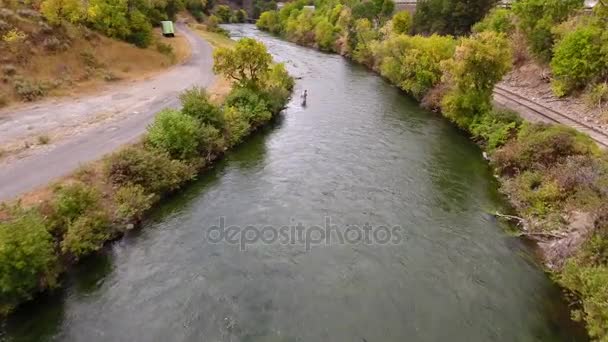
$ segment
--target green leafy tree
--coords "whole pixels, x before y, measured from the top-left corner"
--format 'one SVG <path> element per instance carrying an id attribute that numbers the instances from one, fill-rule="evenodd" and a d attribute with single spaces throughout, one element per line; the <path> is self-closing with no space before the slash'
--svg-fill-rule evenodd
<path id="1" fill-rule="evenodd" d="M 453 0 L 449 1 L 441 0 L 419 0 L 417 6 L 413 21 L 414 31 L 417 33 L 434 33 L 456 35 L 464 35 L 470 32 L 472 25 L 481 20 L 496 4 L 498 0 Z"/>
<path id="2" fill-rule="evenodd" d="M 243 38 L 237 42 L 234 48 L 219 48 L 214 51 L 214 62 L 213 71 L 235 81 L 238 85 L 246 87 L 248 86 L 256 88 L 264 78 L 272 61 L 271 55 L 267 52 L 266 47 L 262 43 L 250 38 Z"/>
<path id="3" fill-rule="evenodd" d="M 227 5 L 218 5 L 214 10 L 214 14 L 218 17 L 219 17 L 222 23 L 226 23 L 230 22 L 231 16 L 232 18 L 233 13 L 232 9 Z"/>
<path id="4" fill-rule="evenodd" d="M 108 36 L 121 39 L 125 39 L 131 32 L 128 17 L 128 0 L 90 0 L 88 11 L 87 10 L 88 19 L 92 26 Z"/>
<path id="5" fill-rule="evenodd" d="M 354 18 L 358 19 L 365 18 L 378 24 L 382 23 L 392 15 L 394 11 L 395 5 L 394 1 L 390 0 L 370 0 L 368 1 L 363 1 L 359 2 L 352 7 L 352 14 Z"/>
<path id="6" fill-rule="evenodd" d="M 91 212 L 79 217 L 70 223 L 64 236 L 61 245 L 63 253 L 68 253 L 77 258 L 85 256 L 99 250 L 103 245 L 112 235 L 111 230 L 110 222 L 106 214 L 100 210 L 95 212 Z"/>
<path id="7" fill-rule="evenodd" d="M 154 122 L 148 127 L 147 142 L 152 146 L 168 152 L 174 158 L 185 160 L 190 159 L 198 155 L 200 140 L 200 122 L 193 117 L 176 110 L 166 109 L 156 115 Z"/>
<path id="8" fill-rule="evenodd" d="M 277 11 L 267 11 L 262 13 L 256 23 L 257 28 L 268 31 L 272 33 L 279 34 L 281 30 L 281 25 L 279 15 Z"/>
<path id="9" fill-rule="evenodd" d="M 0 221 L 0 313 L 7 314 L 18 304 L 31 298 L 32 293 L 45 288 L 54 286 L 58 275 L 57 258 L 55 254 L 53 238 L 46 228 L 44 220 L 37 211 L 16 209 L 9 220 Z"/>
<path id="10" fill-rule="evenodd" d="M 473 26 L 473 31 L 477 33 L 485 31 L 491 31 L 508 34 L 512 32 L 515 27 L 513 14 L 511 10 L 503 8 L 496 8 L 492 9 L 484 19 Z"/>
<path id="11" fill-rule="evenodd" d="M 510 69 L 512 64 L 512 58 L 510 45 L 504 34 L 498 34 L 494 32 L 484 32 L 462 39 L 453 58 L 443 63 L 445 77 L 451 88 L 442 101 L 442 110 L 447 117 L 463 128 L 468 128 L 476 117 L 490 111 L 492 94 L 494 87 Z"/>
<path id="12" fill-rule="evenodd" d="M 335 42 L 335 35 L 333 26 L 326 18 L 322 18 L 315 26 L 315 40 L 321 50 L 328 51 L 333 51 L 333 46 Z"/>
<path id="13" fill-rule="evenodd" d="M 86 11 L 82 1 L 78 0 L 44 0 L 41 4 L 41 12 L 46 19 L 52 24 L 57 25 L 64 21 L 75 23 L 82 21 L 85 17 Z"/>
<path id="14" fill-rule="evenodd" d="M 554 40 L 552 30 L 555 26 L 563 21 L 576 10 L 582 8 L 584 2 L 580 0 L 521 0 L 514 3 L 513 10 L 517 16 L 518 26 L 526 35 L 532 51 L 536 56 L 546 61 L 550 61 Z"/>
<path id="15" fill-rule="evenodd" d="M 554 54 L 550 64 L 554 76 L 553 87 L 557 95 L 562 96 L 576 89 L 580 89 L 596 80 L 599 80 L 608 75 L 608 48 L 602 48 L 608 45 L 608 35 L 600 28 L 592 24 L 582 26 L 566 34 L 564 38 L 555 45 Z"/>
<path id="16" fill-rule="evenodd" d="M 412 18 L 409 12 L 405 11 L 400 11 L 395 14 L 392 19 L 392 31 L 397 34 L 408 34 L 412 27 Z"/>

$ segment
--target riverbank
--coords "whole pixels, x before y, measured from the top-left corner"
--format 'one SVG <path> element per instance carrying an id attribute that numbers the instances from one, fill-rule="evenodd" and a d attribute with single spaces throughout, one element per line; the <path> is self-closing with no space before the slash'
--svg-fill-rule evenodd
<path id="1" fill-rule="evenodd" d="M 585 321 L 591 336 L 602 339 L 608 335 L 605 285 L 608 281 L 605 247 L 608 243 L 605 231 L 607 214 L 605 203 L 608 196 L 604 185 L 608 178 L 606 156 L 589 137 L 565 126 L 524 122 L 514 113 L 496 110 L 491 107 L 492 89 L 512 67 L 511 46 L 503 33 L 483 32 L 458 40 L 448 36 L 409 36 L 389 21 L 379 30 L 369 19 L 354 19 L 349 7 L 341 5 L 309 11 L 303 8 L 301 3 L 294 3 L 284 7 L 280 12 L 272 11 L 263 14 L 257 24 L 259 28 L 279 35 L 298 44 L 340 54 L 362 64 L 375 71 L 421 102 L 423 106 L 437 111 L 468 133 L 470 137 L 484 148 L 501 183 L 501 188 L 519 213 L 521 233 L 538 242 L 543 251 L 543 257 L 557 282 L 577 295 L 574 317 Z"/>
<path id="2" fill-rule="evenodd" d="M 189 89 L 180 95 L 182 110 L 165 109 L 158 114 L 140 143 L 125 148 L 106 157 L 100 162 L 82 167 L 67 179 L 51 187 L 47 198 L 32 206 L 24 206 L 19 202 L 3 204 L 0 213 L 0 265 L 2 269 L 0 300 L 0 313 L 8 314 L 19 304 L 32 298 L 36 293 L 59 286 L 60 275 L 80 259 L 97 251 L 107 242 L 117 238 L 129 230 L 135 228 L 149 210 L 162 199 L 192 180 L 202 171 L 231 148 L 243 142 L 246 137 L 272 120 L 282 109 L 289 99 L 293 81 L 281 64 L 272 64 L 270 56 L 263 45 L 253 40 L 242 40 L 233 48 L 217 48 L 214 54 L 214 71 L 226 77 L 234 70 L 244 70 L 221 106 L 214 104 L 202 88 Z M 245 51 L 253 48 L 257 52 L 240 63 L 225 63 Z M 249 63 L 256 63 L 256 72 L 249 72 Z"/>

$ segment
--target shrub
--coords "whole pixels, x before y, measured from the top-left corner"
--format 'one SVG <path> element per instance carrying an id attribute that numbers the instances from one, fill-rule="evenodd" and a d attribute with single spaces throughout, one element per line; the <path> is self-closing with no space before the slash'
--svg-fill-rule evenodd
<path id="1" fill-rule="evenodd" d="M 40 98 L 45 96 L 47 90 L 45 85 L 41 82 L 34 81 L 21 78 L 15 78 L 13 85 L 15 91 L 20 98 L 25 101 L 34 101 Z"/>
<path id="2" fill-rule="evenodd" d="M 608 50 L 603 50 L 602 46 L 608 44 L 608 35 L 603 39 L 603 33 L 601 29 L 592 25 L 586 25 L 578 28 L 570 32 L 561 40 L 555 45 L 553 58 L 551 61 L 551 68 L 556 81 L 554 88 L 559 96 L 569 93 L 573 90 L 582 88 L 598 77 L 600 77 L 608 72 Z"/>
<path id="3" fill-rule="evenodd" d="M 600 341 L 605 340 L 608 335 L 608 306 L 605 305 L 608 301 L 608 268 L 605 264 L 601 265 L 588 265 L 580 264 L 575 258 L 567 262 L 560 275 L 559 280 L 562 285 L 578 294 L 582 300 L 583 312 L 579 311 L 575 312 L 575 318 L 585 321 L 590 336 Z"/>
<path id="4" fill-rule="evenodd" d="M 493 8 L 484 19 L 473 26 L 473 31 L 477 33 L 487 31 L 493 31 L 499 33 L 503 33 L 507 34 L 511 33 L 515 29 L 514 20 L 511 10 L 502 8 Z"/>
<path id="5" fill-rule="evenodd" d="M 262 13 L 259 19 L 257 20 L 256 25 L 260 30 L 265 30 L 276 34 L 280 33 L 281 29 L 281 25 L 279 15 L 277 11 L 268 11 Z"/>
<path id="6" fill-rule="evenodd" d="M 552 165 L 565 161 L 567 157 L 580 155 L 581 156 L 598 154 L 598 148 L 590 137 L 579 132 L 572 128 L 561 125 L 550 125 L 538 123 L 533 124 L 525 122 L 522 126 L 516 139 L 512 140 L 494 154 L 494 162 L 502 174 L 514 174 L 528 170 L 542 170 Z"/>
<path id="7" fill-rule="evenodd" d="M 8 76 L 12 76 L 16 75 L 17 71 L 17 69 L 14 65 L 10 64 L 6 64 L 2 66 L 2 71 L 4 75 Z"/>
<path id="8" fill-rule="evenodd" d="M 272 116 L 272 114 L 269 110 L 269 105 L 259 94 L 259 93 L 249 88 L 236 87 L 232 90 L 225 100 L 225 106 L 237 108 L 236 109 L 246 117 L 250 125 L 254 127 L 269 120 Z"/>
<path id="9" fill-rule="evenodd" d="M 85 7 L 80 0 L 42 0 L 40 11 L 47 21 L 52 24 L 57 25 L 64 21 L 72 23 L 76 23 L 84 19 L 86 11 L 85 12 Z"/>
<path id="10" fill-rule="evenodd" d="M 392 29 L 393 33 L 398 34 L 408 34 L 412 27 L 412 17 L 409 12 L 405 11 L 398 11 L 392 18 Z"/>
<path id="11" fill-rule="evenodd" d="M 490 151 L 494 151 L 498 147 L 504 145 L 507 141 L 517 130 L 521 120 L 516 113 L 507 111 L 498 111 L 496 110 L 480 116 L 475 119 L 470 126 L 470 130 L 473 136 L 484 140 L 486 144 L 486 148 Z"/>
<path id="12" fill-rule="evenodd" d="M 56 186 L 53 191 L 54 195 L 53 199 L 51 203 L 52 211 L 51 219 L 52 229 L 62 231 L 79 217 L 92 210 L 97 210 L 100 206 L 100 194 L 96 189 L 81 182 L 75 182 L 71 183 L 67 183 Z"/>
<path id="13" fill-rule="evenodd" d="M 57 259 L 54 252 L 54 245 L 52 237 L 47 230 L 43 219 L 38 212 L 31 210 L 25 211 L 19 208 L 18 212 L 13 213 L 11 218 L 0 222 L 0 313 L 7 314 L 20 302 L 30 299 L 33 292 L 55 285 L 58 274 Z"/>
<path id="14" fill-rule="evenodd" d="M 106 214 L 101 211 L 95 211 L 79 217 L 69 224 L 61 244 L 62 252 L 70 254 L 78 259 L 100 249 L 107 240 L 111 237 L 112 233 L 109 220 Z"/>
<path id="15" fill-rule="evenodd" d="M 608 102 L 608 82 L 601 83 L 590 86 L 590 89 L 586 93 L 584 97 L 585 101 L 589 107 L 593 107 L 601 109 L 605 107 Z"/>
<path id="16" fill-rule="evenodd" d="M 200 137 L 200 122 L 196 119 L 179 111 L 170 109 L 165 109 L 156 115 L 154 122 L 148 128 L 146 141 L 152 146 L 163 150 L 167 152 L 174 158 L 185 160 L 196 157 L 199 151 Z"/>
<path id="17" fill-rule="evenodd" d="M 174 51 L 172 46 L 168 44 L 158 41 L 156 44 L 156 48 L 158 52 L 162 53 L 164 55 L 172 57 L 174 56 Z"/>
<path id="18" fill-rule="evenodd" d="M 229 146 L 233 146 L 241 142 L 244 137 L 249 133 L 250 129 L 250 125 L 248 119 L 237 109 L 233 107 L 226 106 L 224 110 L 224 116 L 226 121 L 227 139 Z"/>
<path id="19" fill-rule="evenodd" d="M 206 124 L 202 124 L 200 131 L 200 140 L 201 150 L 209 156 L 213 153 L 222 150 L 224 145 L 223 137 L 220 131 L 216 128 Z"/>
<path id="20" fill-rule="evenodd" d="M 510 192 L 520 204 L 520 208 L 529 214 L 543 216 L 556 209 L 560 202 L 564 197 L 562 192 L 557 183 L 548 177 L 537 171 L 524 171 L 508 183 L 511 189 Z"/>
<path id="21" fill-rule="evenodd" d="M 127 184 L 127 185 L 120 187 L 115 194 L 115 199 L 117 206 L 116 214 L 119 219 L 123 221 L 129 221 L 133 220 L 139 222 L 143 218 L 143 214 L 151 207 L 154 201 L 154 195 L 146 193 L 145 189 L 140 185 Z"/>
<path id="22" fill-rule="evenodd" d="M 546 61 L 550 60 L 554 40 L 552 30 L 556 25 L 563 21 L 574 11 L 582 7 L 583 2 L 579 0 L 521 0 L 513 3 L 513 11 L 517 15 L 519 28 L 525 33 L 533 53 L 540 58 Z"/>
<path id="23" fill-rule="evenodd" d="M 150 151 L 140 147 L 129 147 L 109 156 L 104 162 L 105 173 L 111 183 L 121 186 L 132 184 L 141 186 L 145 189 L 147 193 L 162 195 L 178 188 L 184 182 L 193 178 L 195 174 L 191 167 L 180 161 L 176 160 L 171 160 L 168 154 L 158 151 Z"/>
<path id="24" fill-rule="evenodd" d="M 223 129 L 223 116 L 221 110 L 211 102 L 204 88 L 194 87 L 183 92 L 179 97 L 182 104 L 182 113 L 192 117 L 200 121 L 201 123 L 210 125 L 218 129 Z"/>

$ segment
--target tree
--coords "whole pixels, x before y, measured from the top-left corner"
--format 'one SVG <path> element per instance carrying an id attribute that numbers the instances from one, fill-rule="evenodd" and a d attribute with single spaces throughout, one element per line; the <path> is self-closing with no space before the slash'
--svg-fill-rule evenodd
<path id="1" fill-rule="evenodd" d="M 128 0 L 91 0 L 87 12 L 89 21 L 93 27 L 110 37 L 124 39 L 131 33 L 128 18 Z"/>
<path id="2" fill-rule="evenodd" d="M 433 33 L 457 35 L 464 35 L 470 32 L 471 26 L 482 19 L 496 4 L 498 0 L 452 0 L 448 1 L 442 0 L 419 0 L 417 6 L 413 22 L 415 32 L 428 34 Z"/>
<path id="3" fill-rule="evenodd" d="M 371 21 L 375 21 L 376 24 L 379 24 L 392 15 L 395 7 L 395 4 L 393 0 L 371 0 L 367 1 L 362 1 L 358 3 L 352 7 L 352 13 L 354 18 L 358 19 L 365 18 Z"/>
<path id="4" fill-rule="evenodd" d="M 11 219 L 0 222 L 0 313 L 9 313 L 18 303 L 31 298 L 31 293 L 44 288 L 54 286 L 57 278 L 57 260 L 54 250 L 54 244 L 52 236 L 47 230 L 42 216 L 37 211 L 26 211 L 18 208 Z"/>
<path id="5" fill-rule="evenodd" d="M 408 34 L 412 27 L 412 18 L 409 12 L 405 11 L 400 11 L 394 15 L 392 19 L 392 31 L 397 34 Z"/>
<path id="6" fill-rule="evenodd" d="M 267 52 L 266 47 L 262 43 L 250 38 L 243 38 L 237 42 L 234 48 L 219 48 L 214 51 L 214 64 L 213 71 L 237 82 L 238 86 L 248 86 L 256 88 L 260 86 L 260 81 L 262 81 L 267 72 L 272 61 L 271 55 Z"/>
<path id="7" fill-rule="evenodd" d="M 504 34 L 500 34 L 493 32 L 484 32 L 462 39 L 453 58 L 443 63 L 444 76 L 451 89 L 442 101 L 442 109 L 445 115 L 461 127 L 468 128 L 475 118 L 490 111 L 493 88 L 510 69 L 512 64 L 512 58 L 510 45 Z"/>
<path id="8" fill-rule="evenodd" d="M 194 87 L 183 92 L 179 97 L 182 104 L 182 113 L 198 120 L 201 124 L 210 125 L 218 129 L 223 129 L 223 115 L 219 108 L 211 102 L 204 88 Z"/>
<path id="9" fill-rule="evenodd" d="M 41 14 L 52 24 L 57 25 L 64 21 L 72 23 L 77 23 L 84 19 L 86 11 L 81 0 L 44 0 L 41 5 Z"/>
<path id="10" fill-rule="evenodd" d="M 557 95 L 562 96 L 573 90 L 582 88 L 597 79 L 608 74 L 608 49 L 602 49 L 602 46 L 608 46 L 608 35 L 604 34 L 602 29 L 592 24 L 588 25 L 584 25 L 566 34 L 564 38 L 555 45 L 553 57 L 550 64 L 554 76 L 553 87 Z"/>
<path id="11" fill-rule="evenodd" d="M 321 18 L 315 27 L 315 40 L 321 50 L 328 51 L 332 51 L 333 47 L 335 41 L 334 28 L 332 24 L 325 18 Z"/>
<path id="12" fill-rule="evenodd" d="M 574 11 L 583 6 L 583 1 L 579 0 L 521 0 L 514 3 L 513 10 L 518 19 L 518 26 L 526 35 L 532 51 L 536 56 L 546 61 L 550 60 L 554 41 L 552 30 L 555 26 L 563 21 Z"/>
<path id="13" fill-rule="evenodd" d="M 278 12 L 273 10 L 274 11 L 269 11 L 263 12 L 259 18 L 256 23 L 257 28 L 271 32 L 276 34 L 280 33 L 281 25 Z"/>
<path id="14" fill-rule="evenodd" d="M 214 14 L 220 18 L 222 23 L 229 23 L 232 16 L 232 10 L 229 6 L 225 5 L 218 5 L 214 10 Z"/>

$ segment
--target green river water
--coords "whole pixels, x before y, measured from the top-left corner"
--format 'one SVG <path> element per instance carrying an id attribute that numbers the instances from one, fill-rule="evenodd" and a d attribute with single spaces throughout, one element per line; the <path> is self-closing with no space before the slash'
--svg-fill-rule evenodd
<path id="1" fill-rule="evenodd" d="M 252 26 L 228 26 L 235 36 L 253 36 L 263 40 L 278 61 L 285 61 L 291 73 L 298 78 L 294 99 L 278 120 L 231 153 L 189 187 L 156 209 L 143 228 L 110 245 L 102 256 L 88 259 L 66 277 L 63 289 L 26 305 L 1 326 L 1 341 L 330 341 L 375 342 L 406 341 L 586 341 L 582 328 L 571 322 L 560 292 L 536 262 L 532 249 L 487 213 L 508 210 L 479 148 L 439 115 L 424 111 L 412 100 L 373 73 L 342 58 L 303 48 L 256 31 Z M 215 240 L 214 229 L 222 216 L 227 224 L 270 233 L 283 226 L 301 225 L 316 238 L 327 220 L 336 234 L 346 235 L 346 240 L 317 241 L 308 247 L 304 241 L 257 241 L 242 248 L 236 243 Z M 356 233 L 367 224 L 375 235 L 371 242 Z M 307 107 L 300 106 L 299 92 L 308 89 Z"/>

